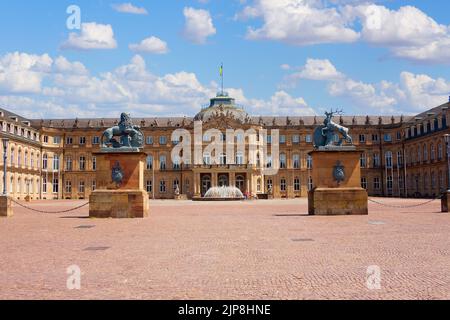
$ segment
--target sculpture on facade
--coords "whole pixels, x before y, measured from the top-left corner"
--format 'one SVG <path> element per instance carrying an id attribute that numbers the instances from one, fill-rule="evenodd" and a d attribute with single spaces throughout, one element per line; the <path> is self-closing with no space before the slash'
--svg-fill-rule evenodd
<path id="1" fill-rule="evenodd" d="M 110 147 L 114 149 L 123 148 L 121 149 L 134 148 L 142 148 L 144 141 L 144 136 L 139 126 L 133 125 L 132 121 L 129 115 L 125 113 L 121 113 L 120 121 L 117 125 L 107 129 L 103 132 L 101 143 L 102 148 L 108 148 Z M 119 140 L 115 139 L 119 136 Z"/>
<path id="2" fill-rule="evenodd" d="M 326 117 L 322 125 L 315 129 L 314 134 L 314 148 L 327 148 L 335 146 L 340 147 L 343 145 L 344 141 L 353 146 L 353 141 L 349 133 L 349 129 L 339 124 L 335 123 L 332 119 L 335 114 L 342 114 L 342 110 L 340 111 L 336 110 L 336 111 L 331 110 L 330 112 L 325 112 Z M 335 145 L 336 137 L 339 133 L 342 137 L 341 136 Z"/>

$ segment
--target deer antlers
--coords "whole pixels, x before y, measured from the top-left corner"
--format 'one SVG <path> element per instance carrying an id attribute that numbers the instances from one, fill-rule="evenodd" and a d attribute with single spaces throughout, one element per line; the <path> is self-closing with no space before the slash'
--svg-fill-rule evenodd
<path id="1" fill-rule="evenodd" d="M 332 116 L 336 114 L 341 115 L 343 114 L 343 109 L 339 110 L 340 109 L 336 109 L 334 112 L 333 110 L 332 108 L 330 112 L 326 112 L 325 111 L 326 115 Z"/>

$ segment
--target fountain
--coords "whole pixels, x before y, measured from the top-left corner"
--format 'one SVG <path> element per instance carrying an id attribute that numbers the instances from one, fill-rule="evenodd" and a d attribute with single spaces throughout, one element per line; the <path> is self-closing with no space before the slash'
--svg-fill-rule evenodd
<path id="1" fill-rule="evenodd" d="M 219 187 L 213 187 L 208 190 L 205 194 L 203 198 L 199 198 L 194 200 L 209 201 L 237 201 L 242 200 L 245 198 L 243 194 L 239 188 L 231 186 L 223 186 Z"/>

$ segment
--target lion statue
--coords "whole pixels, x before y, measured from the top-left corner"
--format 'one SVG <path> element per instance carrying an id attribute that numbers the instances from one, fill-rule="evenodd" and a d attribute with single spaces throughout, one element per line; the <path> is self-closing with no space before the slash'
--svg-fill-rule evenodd
<path id="1" fill-rule="evenodd" d="M 120 121 L 117 125 L 107 129 L 104 131 L 101 142 L 102 142 L 102 148 L 107 148 L 110 146 L 113 148 L 129 147 L 130 148 L 143 148 L 144 138 L 143 134 L 140 129 L 140 126 L 133 125 L 130 115 L 126 113 L 122 113 L 120 117 Z M 114 137 L 120 137 L 119 141 Z"/>

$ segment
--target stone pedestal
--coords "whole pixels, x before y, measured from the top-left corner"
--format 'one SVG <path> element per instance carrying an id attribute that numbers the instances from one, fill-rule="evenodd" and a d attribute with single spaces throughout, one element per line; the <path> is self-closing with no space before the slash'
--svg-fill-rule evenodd
<path id="1" fill-rule="evenodd" d="M 442 194 L 441 203 L 441 212 L 449 212 L 450 196 L 450 192 L 448 191 L 447 191 Z"/>
<path id="2" fill-rule="evenodd" d="M 366 190 L 361 187 L 360 158 L 361 152 L 354 149 L 340 150 L 336 149 L 334 150 L 320 150 L 311 152 L 313 164 L 312 174 L 314 189 L 308 193 L 308 209 L 310 215 L 368 215 L 368 194 Z M 335 175 L 335 170 L 343 167 L 344 175 L 340 176 L 341 180 L 337 181 Z"/>
<path id="3" fill-rule="evenodd" d="M 8 196 L 0 195 L 0 217 L 9 217 L 13 215 L 12 202 L 10 198 Z"/>
<path id="4" fill-rule="evenodd" d="M 144 167 L 146 158 L 146 154 L 141 152 L 109 152 L 105 152 L 93 153 L 97 160 L 97 166 L 96 177 L 97 189 L 91 195 L 89 201 L 89 207 L 90 217 L 101 218 L 143 218 L 149 215 L 149 198 L 148 194 L 144 189 Z M 114 182 L 112 173 L 114 168 L 119 168 L 123 178 L 120 183 Z"/>

